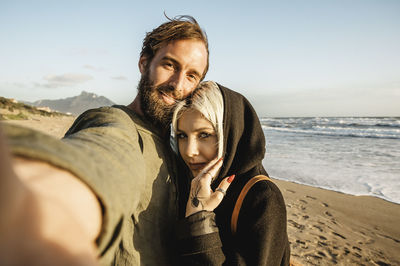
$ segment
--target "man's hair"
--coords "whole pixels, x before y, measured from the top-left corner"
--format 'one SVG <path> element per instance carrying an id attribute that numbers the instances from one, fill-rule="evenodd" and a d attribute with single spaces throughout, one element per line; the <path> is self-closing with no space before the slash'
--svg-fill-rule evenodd
<path id="1" fill-rule="evenodd" d="M 171 19 L 165 15 L 169 21 L 160 25 L 160 26 L 147 33 L 143 41 L 142 50 L 139 57 L 145 57 L 147 60 L 147 62 L 152 62 L 151 61 L 159 49 L 163 48 L 171 42 L 179 40 L 197 40 L 202 41 L 205 45 L 207 52 L 207 64 L 204 72 L 202 76 L 202 80 L 204 78 L 208 70 L 209 64 L 209 57 L 208 42 L 206 34 L 200 27 L 196 20 L 191 16 L 178 16 Z"/>
<path id="2" fill-rule="evenodd" d="M 175 109 L 172 120 L 172 124 L 175 137 L 174 149 L 179 153 L 178 145 L 176 137 L 177 127 L 178 121 L 184 112 L 191 110 L 195 110 L 201 113 L 202 116 L 211 123 L 217 135 L 218 142 L 217 153 L 219 158 L 222 157 L 223 151 L 223 124 L 224 106 L 223 97 L 221 92 L 218 86 L 215 82 L 211 81 L 206 81 L 201 83 L 191 96 L 184 100 L 178 103 Z"/>

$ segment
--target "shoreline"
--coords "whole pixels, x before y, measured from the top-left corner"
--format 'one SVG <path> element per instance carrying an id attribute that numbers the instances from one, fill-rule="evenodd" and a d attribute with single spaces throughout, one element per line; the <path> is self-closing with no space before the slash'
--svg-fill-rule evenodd
<path id="1" fill-rule="evenodd" d="M 381 197 L 377 195 L 373 195 L 359 194 L 360 195 L 345 192 L 337 190 L 335 190 L 331 188 L 322 187 L 298 182 L 299 181 L 294 181 L 271 176 L 270 176 L 273 180 L 277 180 L 287 182 L 293 183 L 299 185 L 316 188 L 316 189 L 320 189 L 338 193 L 351 196 L 358 197 L 370 197 L 378 199 L 383 200 L 386 202 L 398 205 L 400 206 L 400 202 L 395 202 L 383 197 Z"/>

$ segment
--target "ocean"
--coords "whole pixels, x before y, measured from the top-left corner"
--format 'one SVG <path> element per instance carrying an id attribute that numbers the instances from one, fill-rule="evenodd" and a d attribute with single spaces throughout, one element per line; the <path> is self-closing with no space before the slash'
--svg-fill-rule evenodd
<path id="1" fill-rule="evenodd" d="M 284 180 L 354 195 L 366 195 L 378 197 L 396 203 L 400 204 L 400 117 L 312 117 L 308 118 L 260 118 L 266 140 L 266 155 L 263 164 L 270 176 L 274 178 Z"/>

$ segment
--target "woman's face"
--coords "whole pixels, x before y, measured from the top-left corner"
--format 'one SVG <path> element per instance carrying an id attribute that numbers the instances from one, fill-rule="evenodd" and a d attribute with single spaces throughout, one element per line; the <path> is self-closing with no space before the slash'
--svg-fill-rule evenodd
<path id="1" fill-rule="evenodd" d="M 195 110 L 187 110 L 182 115 L 178 121 L 177 126 L 177 135 L 179 151 L 186 164 L 190 169 L 194 177 L 212 160 L 217 157 L 218 141 L 217 135 L 213 126 L 210 122 L 201 115 L 201 113 Z"/>

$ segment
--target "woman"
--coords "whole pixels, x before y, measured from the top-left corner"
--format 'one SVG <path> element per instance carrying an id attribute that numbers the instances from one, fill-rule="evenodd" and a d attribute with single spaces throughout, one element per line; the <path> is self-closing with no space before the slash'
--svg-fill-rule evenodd
<path id="1" fill-rule="evenodd" d="M 181 265 L 289 265 L 290 252 L 286 229 L 286 210 L 282 195 L 276 185 L 270 181 L 260 181 L 253 185 L 244 198 L 239 214 L 236 234 L 231 229 L 231 219 L 234 207 L 240 193 L 247 182 L 257 175 L 268 175 L 261 164 L 265 153 L 265 138 L 258 117 L 249 102 L 241 95 L 213 82 L 203 82 L 190 98 L 178 104 L 173 117 L 173 127 L 175 135 L 176 147 L 179 152 L 181 162 L 185 167 L 180 167 L 182 173 L 179 179 L 181 219 L 178 225 L 178 241 Z"/>

